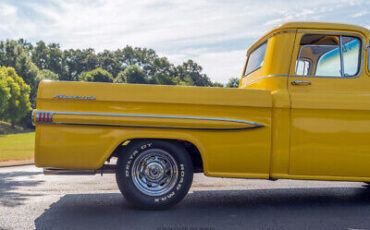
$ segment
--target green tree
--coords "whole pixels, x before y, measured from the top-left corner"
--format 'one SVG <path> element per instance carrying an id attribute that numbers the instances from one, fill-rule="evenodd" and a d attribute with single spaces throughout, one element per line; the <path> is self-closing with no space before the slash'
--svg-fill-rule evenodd
<path id="1" fill-rule="evenodd" d="M 219 87 L 223 88 L 225 86 L 221 83 L 215 82 L 214 84 L 213 82 L 213 87 Z"/>
<path id="2" fill-rule="evenodd" d="M 10 97 L 6 107 L 1 115 L 2 119 L 10 121 L 12 126 L 13 127 L 23 119 L 31 109 L 31 104 L 29 100 L 30 88 L 23 80 L 22 78 L 18 76 L 13 67 L 0 67 L 0 78 L 5 79 L 7 83 L 8 89 L 9 87 Z"/>
<path id="3" fill-rule="evenodd" d="M 32 60 L 33 62 L 38 68 L 43 69 L 48 69 L 49 67 L 49 62 L 50 58 L 49 54 L 49 50 L 47 46 L 44 41 L 38 41 L 32 52 Z"/>
<path id="4" fill-rule="evenodd" d="M 75 49 L 65 50 L 63 53 L 63 68 L 65 69 L 66 73 L 61 76 L 61 80 L 78 80 L 83 72 L 88 72 L 93 70 L 99 67 L 99 63 L 97 55 L 95 53 L 94 49 L 88 48 L 90 49 L 79 50 L 81 49 L 73 50 Z"/>
<path id="5" fill-rule="evenodd" d="M 176 74 L 179 78 L 180 81 L 187 82 L 187 84 L 193 83 L 193 85 L 198 86 L 211 86 L 213 85 L 211 81 L 207 75 L 202 73 L 202 67 L 196 63 L 192 60 L 188 60 L 188 61 L 183 63 L 183 64 L 176 67 Z"/>
<path id="6" fill-rule="evenodd" d="M 78 80 L 82 81 L 101 82 L 113 82 L 113 76 L 107 71 L 101 68 L 97 68 L 93 70 L 88 72 L 84 72 L 79 76 Z"/>
<path id="7" fill-rule="evenodd" d="M 39 75 L 41 80 L 59 80 L 59 76 L 55 73 L 48 69 L 43 69 L 45 70 L 41 70 Z"/>
<path id="8" fill-rule="evenodd" d="M 38 86 L 39 83 L 43 80 L 59 80 L 59 76 L 53 72 L 47 69 L 44 69 L 43 71 L 42 69 L 36 78 L 36 83 L 34 83 Z"/>
<path id="9" fill-rule="evenodd" d="M 187 86 L 193 86 L 195 85 L 191 77 L 190 76 L 180 77 L 182 76 L 178 76 L 175 78 L 176 84 L 176 85 Z"/>
<path id="10" fill-rule="evenodd" d="M 239 86 L 239 80 L 240 82 L 239 78 L 230 78 L 227 83 L 226 86 L 226 87 L 231 88 L 238 88 Z"/>
<path id="11" fill-rule="evenodd" d="M 37 83 L 36 79 L 40 73 L 38 67 L 33 63 L 31 58 L 29 57 L 32 46 L 27 43 L 21 39 L 17 42 L 13 40 L 1 41 L 0 44 L 0 61 L 1 65 L 6 66 L 13 67 L 18 75 L 22 77 L 25 83 L 31 87 L 30 100 L 33 106 L 35 106 L 36 100 L 37 87 Z"/>
<path id="12" fill-rule="evenodd" d="M 63 63 L 64 65 L 63 53 L 60 48 L 60 45 L 56 43 L 51 43 L 47 45 L 42 41 L 40 41 L 35 45 L 37 46 L 33 47 L 31 55 L 33 63 L 40 69 L 42 70 L 47 69 L 61 76 L 66 73 L 64 73 Z"/>
<path id="13" fill-rule="evenodd" d="M 152 84 L 169 85 L 177 85 L 176 78 L 175 78 L 169 75 L 162 73 L 156 73 L 152 79 L 151 78 L 151 82 Z"/>
<path id="14" fill-rule="evenodd" d="M 175 69 L 174 65 L 169 62 L 167 58 L 163 57 L 159 58 L 157 57 L 152 61 L 151 65 L 151 70 L 148 74 L 150 83 L 154 84 L 171 85 L 176 85 L 177 81 L 175 73 Z"/>
<path id="15" fill-rule="evenodd" d="M 120 72 L 115 80 L 115 82 L 120 83 L 131 83 L 144 84 L 148 83 L 144 71 L 139 67 L 135 65 L 131 65 L 126 68 L 125 69 L 124 71 Z"/>
<path id="16" fill-rule="evenodd" d="M 1 74 L 1 71 L 0 74 L 0 116 L 4 113 L 7 107 L 8 103 L 8 101 L 11 95 L 10 94 L 10 89 L 8 86 L 6 75 Z"/>
<path id="17" fill-rule="evenodd" d="M 117 77 L 119 72 L 124 70 L 124 68 L 126 65 L 123 60 L 122 54 L 121 54 L 120 50 L 115 51 L 111 51 L 105 50 L 102 52 L 97 54 L 98 61 L 99 63 L 99 67 L 104 69 L 111 73 L 115 79 Z"/>

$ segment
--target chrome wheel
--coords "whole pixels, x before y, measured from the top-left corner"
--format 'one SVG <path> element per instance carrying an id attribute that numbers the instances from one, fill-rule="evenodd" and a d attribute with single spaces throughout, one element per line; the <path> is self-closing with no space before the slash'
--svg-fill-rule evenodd
<path id="1" fill-rule="evenodd" d="M 132 166 L 131 173 L 133 182 L 138 189 L 143 193 L 150 196 L 160 196 L 170 191 L 175 185 L 177 181 L 178 177 L 178 167 L 176 162 L 174 158 L 167 152 L 163 150 L 159 149 L 151 149 L 141 153 L 134 161 Z"/>

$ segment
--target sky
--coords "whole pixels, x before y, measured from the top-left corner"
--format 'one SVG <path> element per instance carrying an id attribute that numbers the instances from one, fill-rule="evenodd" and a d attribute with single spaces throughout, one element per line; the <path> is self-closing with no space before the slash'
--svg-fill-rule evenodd
<path id="1" fill-rule="evenodd" d="M 98 0 L 0 0 L 0 40 L 23 38 L 32 43 L 42 40 L 48 43 L 53 42 L 59 43 L 62 49 L 77 48 L 93 48 L 98 51 L 122 48 L 128 45 L 155 49 L 159 55 L 168 57 L 172 63 L 179 64 L 192 58 L 203 67 L 203 71 L 214 81 L 224 83 L 231 77 L 240 77 L 245 60 L 246 50 L 261 36 L 274 27 L 288 21 L 321 21 L 347 23 L 354 24 L 370 28 L 370 0 L 226 0 Z"/>

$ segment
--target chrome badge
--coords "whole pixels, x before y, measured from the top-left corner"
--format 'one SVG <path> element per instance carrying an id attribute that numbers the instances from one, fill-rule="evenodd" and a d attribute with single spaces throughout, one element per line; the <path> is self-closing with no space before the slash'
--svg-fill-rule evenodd
<path id="1" fill-rule="evenodd" d="M 63 99 L 67 99 L 82 100 L 96 100 L 96 98 L 92 96 L 67 96 L 63 94 L 58 94 L 56 95 L 52 98 Z"/>

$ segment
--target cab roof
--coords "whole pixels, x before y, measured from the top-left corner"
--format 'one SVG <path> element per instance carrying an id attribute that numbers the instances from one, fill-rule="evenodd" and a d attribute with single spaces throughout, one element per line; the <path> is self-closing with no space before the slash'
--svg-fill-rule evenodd
<path id="1" fill-rule="evenodd" d="M 367 28 L 355 25 L 347 24 L 336 23 L 320 22 L 287 22 L 275 28 L 276 29 L 282 30 L 295 29 L 308 29 L 329 30 L 347 30 L 360 32 L 364 34 L 365 35 L 369 35 L 370 33 L 370 32 Z"/>
<path id="2" fill-rule="evenodd" d="M 268 37 L 277 32 L 303 29 L 322 30 L 340 30 L 358 32 L 362 33 L 367 39 L 370 35 L 370 30 L 364 27 L 359 26 L 355 25 L 338 23 L 318 22 L 286 22 L 274 28 L 267 33 L 256 42 L 249 48 L 248 52 L 253 49 L 257 46 Z"/>

